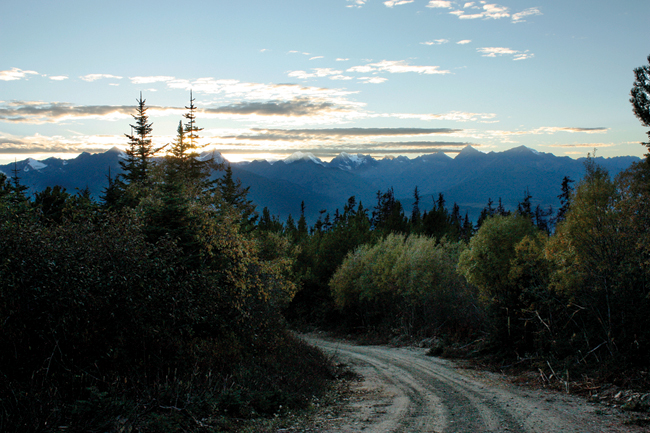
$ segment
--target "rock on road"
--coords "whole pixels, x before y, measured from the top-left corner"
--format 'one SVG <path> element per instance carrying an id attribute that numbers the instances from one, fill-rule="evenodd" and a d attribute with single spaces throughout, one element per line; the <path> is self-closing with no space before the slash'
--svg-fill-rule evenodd
<path id="1" fill-rule="evenodd" d="M 458 368 L 454 362 L 427 356 L 424 349 L 377 346 L 361 346 L 335 341 L 330 341 L 307 335 L 306 340 L 349 366 L 363 378 L 355 385 L 358 398 L 354 398 L 338 417 L 322 421 L 317 431 L 325 432 L 469 432 L 473 433 L 492 432 L 566 432 L 631 432 L 644 430 L 622 424 L 619 413 L 612 409 L 588 403 L 583 399 L 565 394 L 521 387 L 510 384 L 497 374 Z"/>

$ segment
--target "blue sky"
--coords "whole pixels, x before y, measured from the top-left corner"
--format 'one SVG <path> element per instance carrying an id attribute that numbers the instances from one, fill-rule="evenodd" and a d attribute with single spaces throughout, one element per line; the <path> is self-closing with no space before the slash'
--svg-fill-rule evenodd
<path id="1" fill-rule="evenodd" d="M 452 155 L 469 143 L 481 151 L 501 151 L 521 145 L 562 156 L 581 157 L 597 148 L 598 156 L 644 155 L 645 130 L 633 114 L 629 100 L 634 68 L 646 64 L 650 48 L 650 4 L 647 0 L 605 1 L 514 0 L 462 2 L 441 0 L 382 0 L 196 1 L 184 4 L 167 1 L 25 1 L 0 3 L 0 162 L 54 156 L 68 159 L 82 152 L 102 152 L 114 146 L 124 147 L 139 92 L 146 99 L 157 145 L 171 141 L 193 90 L 204 142 L 231 160 L 284 157 L 296 151 L 312 152 L 326 161 L 341 152 L 414 157 L 442 150 Z"/>

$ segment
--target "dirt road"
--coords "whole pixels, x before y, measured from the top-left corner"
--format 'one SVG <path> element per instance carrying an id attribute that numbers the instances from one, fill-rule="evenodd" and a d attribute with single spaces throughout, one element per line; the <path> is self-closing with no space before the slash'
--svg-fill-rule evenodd
<path id="1" fill-rule="evenodd" d="M 314 431 L 329 432 L 539 432 L 630 432 L 645 431 L 640 428 L 623 425 L 621 413 L 607 407 L 588 403 L 583 399 L 565 394 L 525 388 L 510 384 L 499 375 L 459 368 L 451 361 L 426 356 L 424 349 L 375 346 L 360 346 L 305 336 L 306 340 L 336 357 L 337 361 L 350 365 L 362 378 L 354 387 L 351 400 L 336 413 L 319 420 Z"/>

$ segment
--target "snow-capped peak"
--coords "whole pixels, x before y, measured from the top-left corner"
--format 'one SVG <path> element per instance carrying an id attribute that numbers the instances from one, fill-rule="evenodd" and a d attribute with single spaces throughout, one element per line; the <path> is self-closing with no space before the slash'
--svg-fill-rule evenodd
<path id="1" fill-rule="evenodd" d="M 212 158 L 213 159 L 215 163 L 221 163 L 225 162 L 225 160 L 221 153 L 215 150 L 211 150 L 213 151 L 207 151 L 200 154 L 196 159 L 199 161 L 206 161 Z"/>
<path id="2" fill-rule="evenodd" d="M 316 157 L 311 153 L 305 153 L 298 151 L 283 160 L 286 164 L 290 164 L 297 161 L 302 160 L 307 160 L 320 165 L 325 165 L 322 160 Z"/>
<path id="3" fill-rule="evenodd" d="M 349 154 L 345 152 L 342 152 L 331 161 L 329 164 L 344 170 L 352 170 L 357 168 L 373 160 L 373 158 L 368 155 L 359 154 L 353 155 Z"/>
<path id="4" fill-rule="evenodd" d="M 24 171 L 29 171 L 30 169 L 39 170 L 43 169 L 47 167 L 47 164 L 37 161 L 32 158 L 28 158 L 27 160 L 27 164 L 25 166 Z"/>

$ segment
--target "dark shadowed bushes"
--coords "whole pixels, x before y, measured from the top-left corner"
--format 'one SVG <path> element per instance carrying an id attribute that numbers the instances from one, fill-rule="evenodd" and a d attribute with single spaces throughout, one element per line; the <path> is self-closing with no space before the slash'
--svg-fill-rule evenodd
<path id="1" fill-rule="evenodd" d="M 220 255 L 220 267 L 201 270 L 184 268 L 182 251 L 170 238 L 162 236 L 155 244 L 147 242 L 138 218 L 111 216 L 95 222 L 81 221 L 46 227 L 27 218 L 19 220 L 4 219 L 0 226 L 0 363 L 0 431 L 45 431 L 68 425 L 69 431 L 110 430 L 120 423 L 148 431 L 146 425 L 166 424 L 165 431 L 192 426 L 193 418 L 236 412 L 240 415 L 271 414 L 281 406 L 304 406 L 310 397 L 322 390 L 329 371 L 322 354 L 287 335 L 278 309 L 292 293 L 283 291 L 282 266 L 290 267 L 290 263 L 265 262 L 256 258 L 254 244 L 242 239 L 224 223 L 215 227 L 212 255 Z"/>

